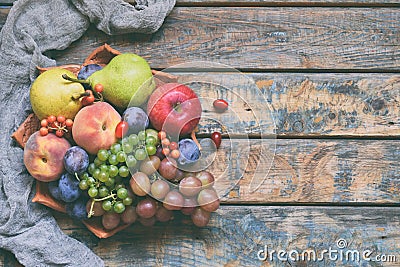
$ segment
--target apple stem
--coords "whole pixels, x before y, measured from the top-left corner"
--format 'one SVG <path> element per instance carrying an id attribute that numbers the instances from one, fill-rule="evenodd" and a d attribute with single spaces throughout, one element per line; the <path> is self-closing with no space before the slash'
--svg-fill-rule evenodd
<path id="1" fill-rule="evenodd" d="M 194 142 L 195 142 L 201 152 L 202 148 L 200 144 L 197 139 L 195 134 L 196 130 L 193 130 L 191 134 L 191 137 Z M 197 130 L 197 127 L 196 128 Z"/>

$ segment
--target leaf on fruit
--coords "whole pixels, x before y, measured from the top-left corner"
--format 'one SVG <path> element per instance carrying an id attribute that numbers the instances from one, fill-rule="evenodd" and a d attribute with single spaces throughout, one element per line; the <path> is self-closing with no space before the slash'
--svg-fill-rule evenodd
<path id="1" fill-rule="evenodd" d="M 23 148 L 24 148 L 26 143 L 31 135 L 40 129 L 40 122 L 36 115 L 32 113 L 25 120 L 19 127 L 12 135 L 11 137 Z"/>

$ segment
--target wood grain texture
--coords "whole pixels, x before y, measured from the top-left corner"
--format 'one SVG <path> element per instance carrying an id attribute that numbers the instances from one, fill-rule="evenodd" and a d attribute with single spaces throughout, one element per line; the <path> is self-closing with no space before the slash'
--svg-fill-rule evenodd
<path id="1" fill-rule="evenodd" d="M 87 230 L 82 223 L 73 221 L 66 215 L 55 213 L 56 220 L 66 234 L 84 243 L 105 261 L 105 265 L 110 267 L 123 266 L 391 266 L 400 266 L 400 238 L 398 230 L 400 226 L 399 207 L 354 207 L 350 208 L 332 207 L 289 207 L 249 206 L 222 206 L 212 217 L 208 227 L 198 228 L 188 224 L 188 220 L 180 216 L 178 212 L 174 221 L 147 228 L 137 223 L 108 239 L 99 239 Z M 301 253 L 308 250 L 314 251 L 320 256 L 323 250 L 339 250 L 336 243 L 340 239 L 345 239 L 348 245 L 343 251 L 344 255 L 349 251 L 359 251 L 360 255 L 367 250 L 372 251 L 371 260 L 378 255 L 394 256 L 397 262 L 384 262 L 353 261 L 350 254 L 350 261 L 330 260 L 326 253 L 323 261 L 296 261 L 282 262 L 275 256 L 272 261 L 259 261 L 256 253 L 267 246 L 268 250 L 282 250 L 286 251 L 297 250 Z M 0 266 L 19 266 L 12 255 L 0 250 Z"/>
<path id="2" fill-rule="evenodd" d="M 382 1 L 376 0 L 330 0 L 326 1 L 322 0 L 228 0 L 189 0 L 177 0 L 176 3 L 179 6 L 190 6 L 194 5 L 211 6 L 224 6 L 228 5 L 232 6 L 253 5 L 270 5 L 268 6 L 277 5 L 318 5 L 338 5 L 340 6 L 344 4 L 353 6 L 366 5 L 370 5 L 374 6 L 377 4 L 381 5 L 388 4 L 400 4 L 395 0 L 386 0 Z M 0 5 L 8 5 L 12 4 L 17 0 L 1 0 Z M 136 2 L 133 0 L 125 0 L 123 1 L 133 4 Z"/>
<path id="3" fill-rule="evenodd" d="M 215 159 L 208 169 L 214 174 L 217 180 L 215 186 L 223 201 L 227 203 L 254 203 L 258 204 L 273 203 L 373 203 L 400 203 L 400 164 L 399 160 L 400 141 L 347 140 L 286 140 L 282 139 L 274 140 L 251 140 L 225 139 L 216 154 Z"/>
<path id="4" fill-rule="evenodd" d="M 69 235 L 83 242 L 87 245 L 106 262 L 106 266 L 284 266 L 276 257 L 273 262 L 262 262 L 257 259 L 257 252 L 267 245 L 269 249 L 289 251 L 293 249 L 301 251 L 309 249 L 320 252 L 324 249 L 337 249 L 336 242 L 341 238 L 347 241 L 349 250 L 373 250 L 373 256 L 380 254 L 397 256 L 397 263 L 376 264 L 376 266 L 400 266 L 400 238 L 398 231 L 400 224 L 399 214 L 400 208 L 396 207 L 380 208 L 299 207 L 276 207 L 260 206 L 256 207 L 234 206 L 224 206 L 213 215 L 209 226 L 201 229 L 182 223 L 185 219 L 177 215 L 176 221 L 165 224 L 159 224 L 152 228 L 146 228 L 137 223 L 129 228 L 106 240 L 98 240 L 79 223 L 75 223 L 64 215 L 56 215 L 61 228 Z M 291 262 L 291 266 L 362 266 L 359 262 L 345 262 L 329 261 L 327 256 L 323 262 Z M 361 262 L 366 267 L 369 262 Z"/>
<path id="5" fill-rule="evenodd" d="M 360 74 L 350 73 L 346 74 L 252 73 L 213 73 L 209 72 L 187 73 L 173 73 L 179 77 L 179 81 L 189 85 L 201 98 L 204 112 L 200 127 L 200 133 L 209 134 L 215 131 L 220 131 L 236 136 L 249 136 L 274 133 L 281 137 L 305 137 L 309 136 L 322 137 L 330 136 L 351 137 L 365 137 L 372 136 L 395 137 L 400 135 L 400 75 L 392 74 Z M 223 98 L 229 102 L 229 111 L 221 114 L 215 111 L 212 105 L 213 100 Z"/>
<path id="6" fill-rule="evenodd" d="M 354 8 L 348 9 L 338 8 L 219 8 L 176 7 L 167 18 L 163 26 L 157 33 L 150 35 L 129 34 L 120 36 L 108 36 L 92 28 L 79 40 L 64 51 L 54 51 L 48 54 L 58 60 L 59 64 L 77 63 L 82 62 L 88 52 L 105 42 L 122 52 L 135 52 L 147 59 L 153 68 L 164 68 L 184 62 L 201 60 L 219 62 L 239 69 L 293 69 L 297 70 L 308 69 L 320 69 L 399 70 L 400 57 L 398 24 L 400 14 L 396 9 L 378 8 Z"/>
<path id="7" fill-rule="evenodd" d="M 223 63 L 236 68 L 252 69 L 339 69 L 380 70 L 384 69 L 399 70 L 399 30 L 397 26 L 400 16 L 396 9 L 382 8 L 311 8 L 285 8 L 251 7 L 247 8 L 213 7 L 176 7 L 167 18 L 162 28 L 153 35 L 129 34 L 118 36 L 108 36 L 92 28 L 78 41 L 65 51 L 54 51 L 47 54 L 58 60 L 59 64 L 77 63 L 82 62 L 88 52 L 104 43 L 108 43 L 123 52 L 135 52 L 145 57 L 151 64 L 153 68 L 164 68 L 187 61 L 198 60 L 207 60 Z"/>

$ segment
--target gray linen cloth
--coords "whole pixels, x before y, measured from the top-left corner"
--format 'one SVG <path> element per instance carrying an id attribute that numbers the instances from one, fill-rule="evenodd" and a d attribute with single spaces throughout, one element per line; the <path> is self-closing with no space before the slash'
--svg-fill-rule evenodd
<path id="1" fill-rule="evenodd" d="M 31 201 L 34 194 L 33 179 L 26 170 L 23 163 L 23 151 L 10 137 L 31 111 L 29 99 L 29 91 L 31 83 L 37 76 L 36 66 L 53 66 L 57 63 L 43 55 L 45 51 L 56 49 L 61 50 L 66 48 L 74 41 L 81 37 L 92 22 L 97 28 L 108 34 L 117 34 L 133 32 L 152 33 L 159 29 L 164 20 L 175 4 L 175 0 L 158 0 L 138 1 L 133 5 L 120 0 L 20 0 L 15 2 L 1 31 L 0 40 L 0 108 L 1 112 L 0 121 L 0 129 L 1 133 L 0 148 L 0 247 L 10 251 L 15 254 L 18 261 L 26 266 L 103 266 L 104 262 L 83 244 L 63 233 L 47 208 Z"/>

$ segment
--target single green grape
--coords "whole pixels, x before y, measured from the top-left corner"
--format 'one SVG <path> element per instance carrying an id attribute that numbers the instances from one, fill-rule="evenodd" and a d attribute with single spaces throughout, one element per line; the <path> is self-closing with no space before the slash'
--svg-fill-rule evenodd
<path id="1" fill-rule="evenodd" d="M 118 191 L 119 189 L 124 188 L 125 188 L 125 185 L 122 181 L 116 184 L 114 189 Z"/>
<path id="2" fill-rule="evenodd" d="M 118 175 L 119 171 L 118 167 L 114 165 L 110 165 L 112 166 L 109 166 L 109 168 L 108 172 L 110 177 L 114 177 Z"/>
<path id="3" fill-rule="evenodd" d="M 130 142 L 134 147 L 137 146 L 137 145 L 139 142 L 138 136 L 135 134 L 131 134 L 128 138 L 128 142 Z"/>
<path id="4" fill-rule="evenodd" d="M 82 179 L 79 183 L 79 188 L 82 190 L 87 190 L 89 187 L 89 185 L 86 179 Z"/>
<path id="5" fill-rule="evenodd" d="M 88 170 L 89 174 L 93 175 L 94 170 L 95 172 L 96 167 L 95 163 L 90 163 L 88 167 Z"/>
<path id="6" fill-rule="evenodd" d="M 146 145 L 146 151 L 149 156 L 154 155 L 156 154 L 157 150 L 157 148 L 153 145 Z"/>
<path id="7" fill-rule="evenodd" d="M 128 197 L 128 190 L 125 188 L 119 188 L 117 191 L 117 196 L 119 199 L 123 199 L 127 197 Z"/>
<path id="8" fill-rule="evenodd" d="M 103 149 L 100 149 L 97 153 L 97 158 L 98 156 L 99 160 L 103 161 L 103 162 L 107 160 L 109 155 L 107 150 Z"/>
<path id="9" fill-rule="evenodd" d="M 154 137 L 156 141 L 155 145 L 157 145 L 160 141 L 158 137 L 158 131 L 155 130 L 150 128 L 151 129 L 147 129 L 145 130 L 147 139 L 150 136 Z"/>
<path id="10" fill-rule="evenodd" d="M 86 172 L 85 172 L 81 175 L 81 179 L 85 179 L 86 180 L 89 176 L 90 175 Z"/>
<path id="11" fill-rule="evenodd" d="M 108 211 L 110 211 L 111 210 L 113 206 L 111 201 L 109 200 L 105 200 L 102 202 L 102 206 L 103 210 Z"/>
<path id="12" fill-rule="evenodd" d="M 123 201 L 122 201 L 125 206 L 128 206 L 132 204 L 133 203 L 133 199 L 132 198 L 128 196 L 129 197 L 124 198 Z"/>
<path id="13" fill-rule="evenodd" d="M 135 153 L 135 158 L 140 161 L 145 159 L 147 155 L 146 154 L 145 150 L 140 148 L 136 150 Z"/>
<path id="14" fill-rule="evenodd" d="M 145 145 L 151 145 L 155 146 L 157 141 L 157 139 L 152 136 L 147 136 L 146 139 L 145 143 L 147 144 Z"/>
<path id="15" fill-rule="evenodd" d="M 107 181 L 109 177 L 109 173 L 107 172 L 101 171 L 98 177 L 98 180 L 102 181 L 100 182 L 105 182 Z"/>
<path id="16" fill-rule="evenodd" d="M 101 169 L 96 168 L 94 172 L 93 173 L 93 177 L 96 179 L 100 179 L 98 178 L 101 171 L 99 170 Z"/>
<path id="17" fill-rule="evenodd" d="M 115 154 L 113 154 L 109 156 L 108 160 L 109 164 L 113 165 L 117 165 L 119 163 L 118 160 L 117 155 Z M 118 153 L 120 153 L 119 151 Z"/>
<path id="18" fill-rule="evenodd" d="M 114 143 L 110 148 L 110 152 L 111 150 L 112 154 L 116 155 L 120 150 L 121 152 L 122 147 L 121 144 L 117 143 Z"/>
<path id="19" fill-rule="evenodd" d="M 113 188 L 115 184 L 115 179 L 111 177 L 105 182 L 104 183 L 105 185 L 110 188 Z"/>
<path id="20" fill-rule="evenodd" d="M 90 187 L 88 191 L 88 193 L 89 197 L 93 198 L 97 196 L 98 194 L 98 189 L 95 187 Z"/>
<path id="21" fill-rule="evenodd" d="M 124 151 L 120 151 L 120 153 L 119 151 L 116 157 L 119 163 L 125 162 L 126 158 L 126 155 Z"/>
<path id="22" fill-rule="evenodd" d="M 95 184 L 95 179 L 92 177 L 88 177 L 87 180 L 88 185 L 90 186 Z"/>
<path id="23" fill-rule="evenodd" d="M 124 142 L 122 146 L 123 146 L 123 151 L 127 154 L 131 153 L 133 150 L 133 145 L 128 142 Z"/>
<path id="24" fill-rule="evenodd" d="M 137 162 L 136 158 L 132 155 L 128 155 L 126 159 L 126 163 L 129 168 L 132 168 L 136 166 Z"/>
<path id="25" fill-rule="evenodd" d="M 102 198 L 108 196 L 109 192 L 108 188 L 105 186 L 100 186 L 98 190 L 98 196 Z"/>
<path id="26" fill-rule="evenodd" d="M 125 166 L 121 166 L 119 169 L 119 175 L 124 178 L 127 177 L 128 177 L 129 173 L 129 169 Z"/>
<path id="27" fill-rule="evenodd" d="M 143 141 L 146 140 L 146 132 L 144 131 L 139 131 L 138 136 L 139 141 Z"/>
<path id="28" fill-rule="evenodd" d="M 100 170 L 100 171 L 104 172 L 108 172 L 109 170 L 109 169 L 108 165 L 104 164 L 103 164 L 99 166 Z"/>
<path id="29" fill-rule="evenodd" d="M 122 202 L 118 201 L 113 205 L 113 209 L 116 213 L 120 213 L 119 214 L 124 212 L 125 210 L 125 206 Z"/>
<path id="30" fill-rule="evenodd" d="M 96 167 L 98 167 L 103 164 L 104 164 L 104 161 L 101 161 L 97 156 L 94 160 L 94 163 Z"/>

